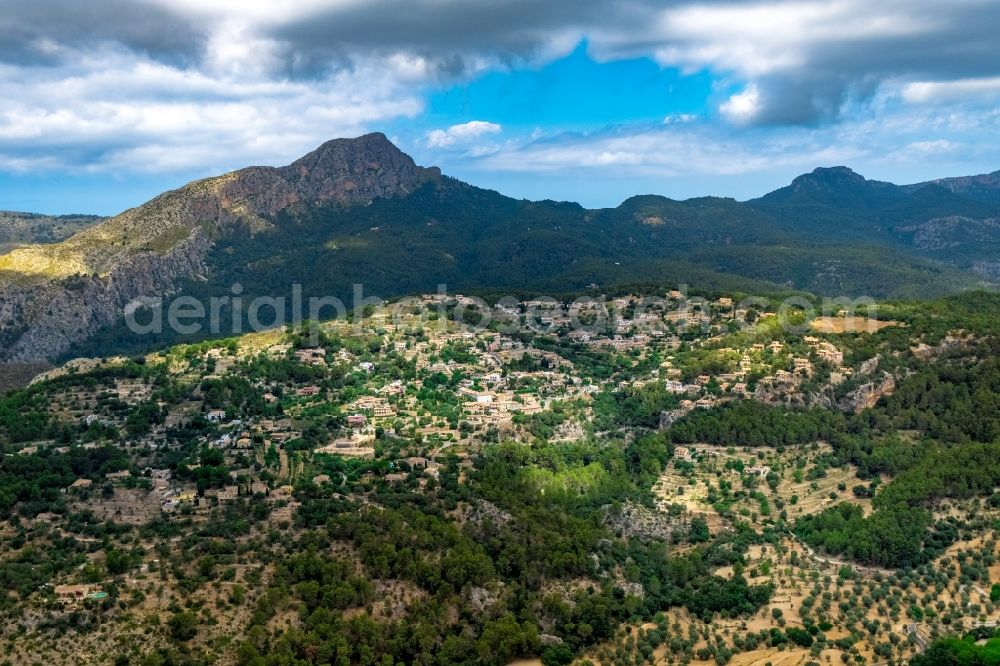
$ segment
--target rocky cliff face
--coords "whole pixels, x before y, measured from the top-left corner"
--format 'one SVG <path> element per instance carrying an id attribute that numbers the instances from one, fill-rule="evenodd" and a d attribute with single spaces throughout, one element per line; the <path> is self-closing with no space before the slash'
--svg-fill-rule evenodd
<path id="1" fill-rule="evenodd" d="M 211 269 L 204 260 L 213 242 L 240 226 L 253 230 L 268 227 L 277 213 L 293 206 L 335 203 L 347 206 L 366 205 L 375 199 L 404 195 L 440 173 L 435 169 L 421 168 L 379 133 L 352 139 L 333 140 L 286 167 L 251 167 L 218 177 L 196 181 L 55 244 L 23 247 L 0 257 L 0 362 L 52 359 L 120 317 L 124 306 L 137 297 L 168 295 L 183 280 Z"/>
<path id="2" fill-rule="evenodd" d="M 887 372 L 883 371 L 881 377 L 870 382 L 863 384 L 843 398 L 838 405 L 840 409 L 854 413 L 858 413 L 875 405 L 881 397 L 892 394 L 895 389 L 895 378 Z"/>
<path id="3" fill-rule="evenodd" d="M 687 413 L 687 410 L 681 409 L 677 409 L 673 410 L 661 411 L 658 427 L 658 431 L 664 431 L 668 429 L 678 420 Z"/>
<path id="4" fill-rule="evenodd" d="M 106 276 L 79 275 L 57 280 L 0 288 L 0 331 L 0 361 L 23 362 L 51 358 L 65 351 L 74 343 L 85 339 L 103 327 L 114 323 L 130 301 L 141 296 L 163 295 L 175 290 L 180 279 L 204 271 L 203 258 L 211 243 L 199 228 L 161 256 L 155 253 L 140 253 L 125 259 Z"/>
<path id="5" fill-rule="evenodd" d="M 997 241 L 1000 237 L 1000 220 L 991 218 L 975 219 L 962 216 L 951 216 L 931 219 L 916 225 L 899 227 L 898 231 L 912 235 L 912 243 L 920 249 L 933 251 Z"/>

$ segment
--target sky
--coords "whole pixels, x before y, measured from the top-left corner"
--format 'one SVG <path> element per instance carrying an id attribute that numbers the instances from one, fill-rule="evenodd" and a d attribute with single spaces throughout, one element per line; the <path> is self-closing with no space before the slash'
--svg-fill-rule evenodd
<path id="1" fill-rule="evenodd" d="M 674 1 L 622 0 L 0 0 L 0 210 L 114 214 L 191 180 L 251 165 L 285 165 L 329 139 L 382 131 L 421 165 L 439 165 L 446 174 L 520 198 L 574 200 L 591 207 L 614 206 L 633 194 L 652 193 L 681 198 L 713 194 L 744 199 L 759 196 L 816 167 L 846 165 L 868 177 L 902 183 L 1000 170 L 1000 4 L 995 0 Z"/>

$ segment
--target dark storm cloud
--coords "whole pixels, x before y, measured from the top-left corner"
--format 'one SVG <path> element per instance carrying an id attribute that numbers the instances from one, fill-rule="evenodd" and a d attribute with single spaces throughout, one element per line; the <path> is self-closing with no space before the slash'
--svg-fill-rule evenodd
<path id="1" fill-rule="evenodd" d="M 206 33 L 192 18 L 160 7 L 129 0 L 30 0 L 0 3 L 0 61 L 12 64 L 57 64 L 61 59 L 60 48 L 85 49 L 104 44 L 115 44 L 168 62 L 191 63 L 199 57 Z"/>
<path id="2" fill-rule="evenodd" d="M 599 0 L 511 0 L 505 3 L 471 0 L 467 2 L 386 0 L 378 3 L 362 3 L 346 8 L 332 8 L 275 30 L 272 36 L 286 43 L 301 62 L 323 61 L 333 56 L 349 57 L 353 54 L 404 52 L 427 58 L 442 79 L 459 78 L 472 71 L 475 58 L 484 57 L 512 66 L 550 54 L 553 44 L 563 51 L 574 46 L 576 39 L 587 38 L 588 29 L 607 21 L 618 27 L 628 27 L 650 14 L 649 3 L 636 1 L 611 3 Z"/>
<path id="3" fill-rule="evenodd" d="M 855 37 L 848 31 L 836 39 L 825 39 L 806 49 L 803 64 L 799 67 L 762 76 L 757 83 L 761 96 L 761 107 L 753 122 L 764 124 L 810 123 L 835 119 L 849 99 L 869 99 L 883 82 L 889 80 L 920 80 L 945 81 L 1000 76 L 1000 43 L 997 38 L 996 26 L 1000 25 L 1000 3 L 952 3 L 945 5 L 913 2 L 910 18 L 925 23 L 926 28 L 913 34 L 881 37 Z"/>
<path id="4" fill-rule="evenodd" d="M 335 54 L 346 59 L 357 53 L 408 51 L 429 58 L 442 76 L 461 76 L 472 57 L 485 55 L 513 61 L 541 56 L 558 38 L 576 35 L 588 40 L 592 53 L 604 58 L 656 55 L 660 61 L 752 79 L 760 93 L 758 111 L 750 122 L 762 124 L 811 123 L 835 118 L 848 99 L 867 99 L 887 78 L 949 80 L 1000 74 L 996 29 L 1000 22 L 1000 3 L 915 1 L 871 3 L 851 0 L 827 3 L 849 19 L 838 33 L 838 13 L 823 26 L 822 14 L 790 29 L 802 31 L 800 43 L 779 24 L 770 32 L 753 18 L 742 27 L 740 10 L 761 10 L 793 15 L 820 4 L 796 2 L 708 2 L 690 3 L 515 0 L 507 2 L 390 0 L 329 9 L 271 32 L 302 62 L 323 61 Z M 742 68 L 736 55 L 720 56 L 727 48 L 769 52 L 771 42 L 786 45 L 799 62 L 755 73 L 750 66 Z M 670 18 L 690 10 L 709 10 L 704 23 L 688 31 L 684 21 L 675 25 Z M 713 8 L 719 24 L 711 26 Z"/>
<path id="5" fill-rule="evenodd" d="M 331 9 L 278 30 L 275 35 L 304 50 L 337 48 L 386 49 L 410 49 L 441 54 L 468 52 L 495 52 L 519 55 L 530 53 L 549 40 L 552 32 L 593 24 L 603 13 L 620 15 L 629 3 L 615 7 L 595 0 L 539 2 L 535 0 L 513 0 L 509 2 L 414 2 L 406 0 L 387 0 L 379 3 L 363 3 L 347 8 Z"/>

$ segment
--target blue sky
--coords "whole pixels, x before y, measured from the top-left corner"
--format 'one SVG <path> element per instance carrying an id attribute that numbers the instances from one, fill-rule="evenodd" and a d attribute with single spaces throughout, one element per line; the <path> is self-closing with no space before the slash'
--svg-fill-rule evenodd
<path id="1" fill-rule="evenodd" d="M 424 120 L 435 126 L 448 125 L 460 118 L 486 118 L 514 130 L 529 132 L 541 127 L 558 127 L 566 131 L 587 131 L 607 125 L 659 122 L 668 114 L 704 114 L 708 109 L 708 100 L 712 93 L 713 77 L 705 71 L 684 75 L 678 69 L 661 67 L 649 58 L 637 58 L 597 63 L 587 53 L 587 42 L 581 42 L 570 54 L 551 63 L 535 68 L 526 67 L 509 71 L 489 72 L 471 82 L 432 91 L 428 97 Z"/>
<path id="2" fill-rule="evenodd" d="M 636 193 L 656 193 L 679 198 L 712 194 L 742 198 L 758 196 L 817 166 L 848 165 L 868 177 L 903 182 L 1000 170 L 1000 50 L 991 27 L 1000 23 L 1000 8 L 994 1 L 969 0 L 946 7 L 926 0 L 888 0 L 875 9 L 861 0 L 696 2 L 521 0 L 382 0 L 364 3 L 341 0 L 107 0 L 84 7 L 68 0 L 38 0 L 6 11 L 0 30 L 0 177 L 0 209 L 113 214 L 188 181 L 252 164 L 285 164 L 330 138 L 383 131 L 421 164 L 436 164 L 450 175 L 518 197 L 575 200 L 589 206 L 611 206 Z"/>

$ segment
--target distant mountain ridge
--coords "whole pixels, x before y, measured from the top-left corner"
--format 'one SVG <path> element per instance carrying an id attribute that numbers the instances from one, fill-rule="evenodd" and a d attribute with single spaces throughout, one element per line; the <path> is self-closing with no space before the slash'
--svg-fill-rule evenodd
<path id="1" fill-rule="evenodd" d="M 912 185 L 903 186 L 904 189 L 912 191 L 928 185 L 936 185 L 958 195 L 968 198 L 995 204 L 1000 204 L 1000 170 L 990 173 L 970 176 L 943 178 Z"/>
<path id="2" fill-rule="evenodd" d="M 0 211 L 0 252 L 6 252 L 21 244 L 52 243 L 60 241 L 84 229 L 101 222 L 105 217 L 91 215 L 65 215 L 53 216 L 22 212 L 8 211 Z"/>
<path id="3" fill-rule="evenodd" d="M 878 207 L 894 201 L 899 201 L 922 190 L 948 192 L 962 199 L 991 203 L 1000 203 L 1000 171 L 973 176 L 945 178 L 906 185 L 898 185 L 888 182 L 867 179 L 845 166 L 815 168 L 812 172 L 795 177 L 791 184 L 750 201 L 765 204 L 786 202 L 795 196 L 810 197 L 815 201 L 833 205 L 849 203 Z"/>
<path id="4" fill-rule="evenodd" d="M 904 186 L 868 180 L 846 167 L 820 168 L 763 197 L 746 202 L 710 197 L 677 201 L 654 195 L 634 196 L 615 208 L 588 210 L 574 203 L 517 200 L 443 176 L 437 168 L 422 168 L 379 133 L 328 142 L 286 167 L 251 167 L 186 185 L 54 244 L 28 246 L 0 256 L 0 361 L 52 359 L 100 343 L 102 351 L 127 339 L 120 327 L 122 308 L 134 298 L 183 292 L 199 296 L 223 294 L 234 281 L 246 286 L 247 295 L 282 294 L 295 282 L 312 294 L 349 297 L 351 283 L 364 283 L 367 295 L 387 297 L 435 289 L 441 282 L 462 290 L 572 291 L 594 283 L 607 287 L 635 283 L 664 286 L 683 282 L 708 288 L 752 290 L 801 289 L 830 294 L 929 295 L 981 286 L 1000 274 L 1000 233 L 991 220 L 1000 219 L 1000 208 L 985 195 L 993 181 L 984 176 Z"/>
<path id="5" fill-rule="evenodd" d="M 885 182 L 868 180 L 846 167 L 819 168 L 794 179 L 792 184 L 746 203 L 774 216 L 787 230 L 801 229 L 803 224 L 811 224 L 828 234 L 834 234 L 844 242 L 886 245 L 903 249 L 994 279 L 989 270 L 982 270 L 982 263 L 993 264 L 1000 260 L 1000 235 L 994 231 L 994 222 L 1000 218 L 1000 179 L 990 175 L 943 179 L 901 186 Z M 929 244 L 914 238 L 914 232 L 919 229 L 938 235 L 940 242 Z M 971 227 L 978 228 L 978 233 L 968 233 Z"/>

